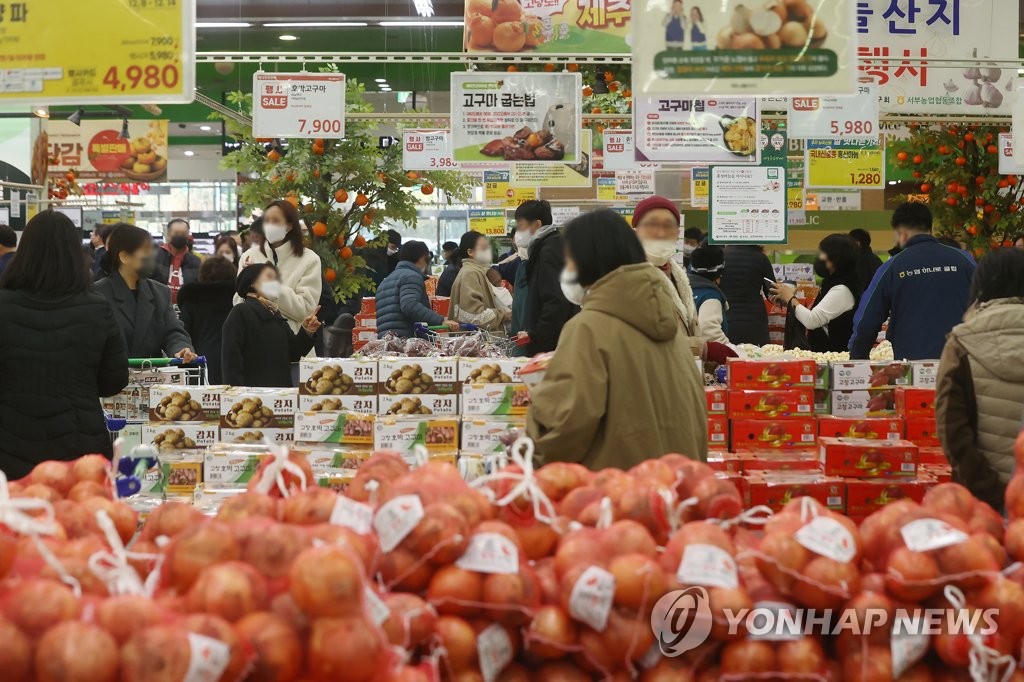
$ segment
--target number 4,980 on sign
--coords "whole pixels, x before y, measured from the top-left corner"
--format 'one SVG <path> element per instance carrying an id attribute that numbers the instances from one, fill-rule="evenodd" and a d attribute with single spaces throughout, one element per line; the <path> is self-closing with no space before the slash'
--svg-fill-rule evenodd
<path id="1" fill-rule="evenodd" d="M 345 130 L 345 75 L 336 73 L 315 74 L 311 73 L 269 73 L 258 71 L 253 75 L 253 136 L 259 138 L 343 138 Z"/>

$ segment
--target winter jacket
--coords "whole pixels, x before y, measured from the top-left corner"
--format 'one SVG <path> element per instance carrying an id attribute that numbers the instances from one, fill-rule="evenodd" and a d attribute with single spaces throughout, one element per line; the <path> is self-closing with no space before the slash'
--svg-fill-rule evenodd
<path id="1" fill-rule="evenodd" d="M 153 358 L 174 355 L 184 349 L 193 347 L 193 343 L 171 305 L 169 288 L 150 279 L 140 279 L 134 293 L 127 285 L 119 273 L 115 271 L 95 284 L 95 288 L 114 308 L 114 317 L 124 337 L 129 358 Z"/>
<path id="2" fill-rule="evenodd" d="M 867 359 L 883 323 L 889 319 L 887 336 L 893 345 L 894 358 L 914 360 L 940 358 L 947 333 L 961 321 L 967 308 L 970 285 L 975 268 L 975 261 L 964 251 L 941 244 L 931 234 L 919 234 L 909 240 L 905 248 L 879 268 L 861 300 L 853 322 L 854 329 L 849 346 L 851 359 Z"/>
<path id="3" fill-rule="evenodd" d="M 301 330 L 301 323 L 316 307 L 321 297 L 322 287 L 321 262 L 319 257 L 311 248 L 304 248 L 301 256 L 295 255 L 289 241 L 275 249 L 269 245 L 265 246 L 267 256 L 256 246 L 249 249 L 240 257 L 239 272 L 247 265 L 266 262 L 274 263 L 279 270 L 282 284 L 282 293 L 276 302 L 281 313 L 287 320 L 293 332 Z M 236 296 L 234 300 L 237 304 L 242 300 Z"/>
<path id="4" fill-rule="evenodd" d="M 716 284 L 706 277 L 700 274 L 691 272 L 688 277 L 700 325 L 700 333 L 705 340 L 723 343 L 729 343 L 728 332 L 728 319 L 724 316 L 729 307 L 728 302 L 724 294 Z"/>
<path id="5" fill-rule="evenodd" d="M 404 339 L 414 336 L 414 323 L 425 323 L 430 326 L 442 325 L 444 317 L 431 309 L 429 299 L 425 289 L 423 272 L 411 262 L 400 262 L 393 273 L 387 276 L 378 287 L 376 298 L 376 320 L 378 337 L 382 337 L 390 332 Z"/>
<path id="6" fill-rule="evenodd" d="M 515 275 L 522 260 L 515 252 L 510 252 L 499 256 L 499 262 L 494 266 L 497 269 L 503 280 L 514 283 Z"/>
<path id="7" fill-rule="evenodd" d="M 157 248 L 155 252 L 156 265 L 152 279 L 165 285 L 169 284 L 170 269 L 173 256 L 167 248 Z M 200 258 L 188 250 L 184 255 L 181 266 L 182 274 L 182 285 L 198 282 L 198 275 L 202 262 Z"/>
<path id="8" fill-rule="evenodd" d="M 512 315 L 509 332 L 510 336 L 516 336 L 519 332 L 524 330 L 528 292 L 528 285 L 526 273 L 526 261 L 520 260 L 515 275 L 513 293 Z M 513 356 L 526 356 L 527 350 L 525 346 L 517 346 L 513 352 Z"/>
<path id="9" fill-rule="evenodd" d="M 997 509 L 1002 509 L 1005 488 L 1014 471 L 1014 442 L 1021 429 L 1024 416 L 1024 299 L 997 299 L 986 303 L 968 315 L 968 319 L 952 329 L 942 354 L 937 380 L 936 407 L 937 431 L 953 470 L 953 480 L 964 485 L 977 497 Z"/>
<path id="10" fill-rule="evenodd" d="M 24 291 L 0 290 L 0 404 L 0 468 L 11 480 L 23 477 L 39 462 L 45 460 L 70 460 L 87 453 L 111 454 L 111 441 L 98 398 L 114 395 L 126 386 L 129 378 L 125 343 L 111 307 L 103 297 L 93 292 L 78 294 L 56 300 L 36 298 Z"/>
<path id="11" fill-rule="evenodd" d="M 775 281 L 774 272 L 770 261 L 759 247 L 748 245 L 730 245 L 725 248 L 724 272 L 719 285 L 729 304 L 726 314 L 729 330 L 729 340 L 735 344 L 745 343 L 764 345 L 769 343 L 768 318 L 762 294 L 768 295 L 769 286 L 763 278 Z"/>
<path id="12" fill-rule="evenodd" d="M 222 327 L 233 306 L 233 298 L 235 291 L 235 284 L 233 280 L 203 283 L 197 282 L 184 285 L 179 291 L 178 300 L 180 318 L 185 329 L 194 343 L 194 352 L 206 357 L 209 383 L 214 384 L 222 384 Z"/>
<path id="13" fill-rule="evenodd" d="M 567 321 L 579 311 L 579 307 L 568 301 L 561 290 L 560 278 L 564 263 L 564 250 L 562 237 L 554 227 L 548 226 L 538 232 L 530 245 L 526 263 L 527 299 L 523 329 L 529 336 L 529 343 L 525 347 L 526 354 L 531 356 L 536 354 L 555 350 L 562 330 Z"/>
<path id="14" fill-rule="evenodd" d="M 486 275 L 487 268 L 470 258 L 463 261 L 452 290 L 448 318 L 463 324 L 471 324 L 491 332 L 504 332 L 503 318 Z"/>
<path id="15" fill-rule="evenodd" d="M 583 300 L 582 311 L 566 324 L 543 381 L 533 389 L 526 427 L 541 459 L 578 462 L 595 471 L 610 467 L 627 469 L 642 461 L 675 452 L 700 460 L 706 460 L 706 416 L 703 383 L 691 355 L 671 289 L 660 271 L 648 263 L 620 267 L 591 286 Z"/>
<path id="16" fill-rule="evenodd" d="M 876 271 L 881 267 L 882 261 L 871 249 L 858 253 L 856 264 L 857 279 L 861 292 L 866 291 L 872 280 Z"/>
<path id="17" fill-rule="evenodd" d="M 230 385 L 253 387 L 292 387 L 291 363 L 296 362 L 313 347 L 313 337 L 301 329 L 297 332 L 292 332 L 287 321 L 281 314 L 273 312 L 254 298 L 247 297 L 242 303 L 233 307 L 224 324 L 222 354 L 224 382 Z"/>
<path id="18" fill-rule="evenodd" d="M 454 283 L 459 271 L 458 265 L 454 263 L 448 263 L 445 267 L 438 279 L 437 286 L 435 290 L 435 295 L 443 297 L 449 297 Z"/>

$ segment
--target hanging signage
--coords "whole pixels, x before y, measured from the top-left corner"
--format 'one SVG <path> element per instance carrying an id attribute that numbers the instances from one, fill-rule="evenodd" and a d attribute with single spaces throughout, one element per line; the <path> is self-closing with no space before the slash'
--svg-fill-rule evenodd
<path id="1" fill-rule="evenodd" d="M 551 206 L 553 225 L 564 225 L 581 214 L 582 212 L 578 206 Z"/>
<path id="2" fill-rule="evenodd" d="M 859 190 L 852 191 L 823 191 L 817 193 L 818 210 L 837 211 L 857 211 L 861 210 L 861 194 Z"/>
<path id="3" fill-rule="evenodd" d="M 590 187 L 592 183 L 591 176 L 592 171 L 591 156 L 589 152 L 584 151 L 592 148 L 592 131 L 588 129 L 583 129 L 580 136 L 582 144 L 581 159 L 577 164 L 566 164 L 511 163 L 510 168 L 510 184 L 514 187 L 552 188 Z"/>
<path id="4" fill-rule="evenodd" d="M 510 171 L 504 170 L 502 171 L 484 171 L 483 176 L 485 205 L 494 207 L 515 208 L 525 201 L 538 199 L 538 192 L 536 188 L 512 187 L 510 183 Z"/>
<path id="5" fill-rule="evenodd" d="M 468 222 L 469 230 L 478 232 L 488 236 L 504 236 L 506 233 L 506 221 L 504 209 L 470 209 L 468 212 Z"/>
<path id="6" fill-rule="evenodd" d="M 608 170 L 618 170 L 631 169 L 636 167 L 634 139 L 632 130 L 611 130 L 607 129 L 602 133 L 603 149 L 603 169 Z"/>
<path id="7" fill-rule="evenodd" d="M 790 99 L 789 124 L 793 134 L 802 138 L 818 138 L 835 137 L 845 139 L 858 139 L 877 140 L 879 135 L 879 111 L 877 87 L 870 84 L 859 84 L 857 88 L 857 94 L 850 96 L 810 96 L 794 97 Z"/>
<path id="8" fill-rule="evenodd" d="M 640 37 L 633 45 L 634 90 L 647 94 L 740 94 L 793 95 L 811 92 L 823 94 L 848 94 L 853 92 L 856 55 L 853 2 L 849 0 L 723 0 L 717 3 L 685 3 L 681 0 L 636 0 L 633 9 L 634 35 Z"/>
<path id="9" fill-rule="evenodd" d="M 336 73 L 270 73 L 259 71 L 253 74 L 253 136 L 257 138 L 310 138 L 339 139 L 344 137 L 345 127 L 345 75 Z"/>
<path id="10" fill-rule="evenodd" d="M 46 123 L 49 161 L 48 176 L 54 178 L 64 177 L 72 169 L 80 180 L 96 179 L 159 182 L 167 179 L 168 120 L 128 120 L 128 139 L 121 138 L 123 120 L 82 119 L 80 127 L 66 120 L 51 120 Z"/>
<path id="11" fill-rule="evenodd" d="M 1014 158 L 1014 141 L 1012 133 L 999 133 L 999 150 L 998 171 L 1000 175 L 1020 174 L 1024 174 L 1024 164 Z"/>
<path id="12" fill-rule="evenodd" d="M 403 132 L 403 167 L 407 170 L 423 171 L 436 170 L 454 170 L 458 167 L 450 155 L 450 134 L 449 130 L 433 129 L 408 129 Z"/>
<path id="13" fill-rule="evenodd" d="M 195 88 L 195 0 L 90 0 L 84 3 L 65 0 L 24 0 L 0 4 L 3 31 L 0 43 L 0 102 L 37 105 L 54 104 L 116 104 L 193 101 Z"/>
<path id="14" fill-rule="evenodd" d="M 637 161 L 673 161 L 699 163 L 757 164 L 760 160 L 759 134 L 761 128 L 757 102 L 754 98 L 679 98 L 639 97 L 634 100 L 634 137 Z"/>
<path id="15" fill-rule="evenodd" d="M 638 169 L 636 170 L 621 170 L 615 172 L 615 190 L 617 194 L 628 195 L 652 195 L 656 194 L 655 185 L 655 170 Z"/>
<path id="16" fill-rule="evenodd" d="M 807 141 L 807 148 L 805 154 L 805 187 L 810 188 L 837 188 L 882 189 L 884 185 L 884 150 L 878 142 L 845 140 L 839 139 L 816 139 Z"/>
<path id="17" fill-rule="evenodd" d="M 559 53 L 628 54 L 631 11 L 631 0 L 468 0 L 465 5 L 464 49 L 474 53 Z"/>
<path id="18" fill-rule="evenodd" d="M 597 200 L 605 202 L 624 202 L 628 200 L 627 196 L 620 194 L 616 191 L 616 180 L 614 174 L 609 174 L 597 178 Z"/>
<path id="19" fill-rule="evenodd" d="M 804 201 L 804 191 L 802 186 L 800 187 L 787 186 L 787 209 L 791 212 L 795 210 L 802 210 L 805 208 Z"/>
<path id="20" fill-rule="evenodd" d="M 578 163 L 581 159 L 581 97 L 582 82 L 580 73 L 472 73 L 451 73 L 451 99 L 452 157 L 456 162 L 507 161 L 546 163 Z"/>
<path id="21" fill-rule="evenodd" d="M 714 243 L 785 243 L 787 232 L 787 193 L 784 168 L 774 167 L 712 166 L 710 170 L 709 222 L 710 230 L 709 240 Z"/>
<path id="22" fill-rule="evenodd" d="M 894 2 L 890 0 L 858 0 L 855 4 L 858 38 L 859 76 L 870 78 L 879 88 L 881 111 L 888 113 L 953 114 L 1005 114 L 1010 112 L 1015 72 L 984 63 L 988 60 L 1018 60 L 1019 7 L 1017 3 L 1000 0 L 934 0 L 927 2 Z M 954 69 L 937 67 L 928 63 L 929 57 L 939 61 L 978 60 L 978 64 Z"/>
<path id="23" fill-rule="evenodd" d="M 708 167 L 695 167 L 691 169 L 690 194 L 690 203 L 693 208 L 697 208 L 704 209 L 708 208 L 708 201 L 710 185 L 710 172 Z"/>

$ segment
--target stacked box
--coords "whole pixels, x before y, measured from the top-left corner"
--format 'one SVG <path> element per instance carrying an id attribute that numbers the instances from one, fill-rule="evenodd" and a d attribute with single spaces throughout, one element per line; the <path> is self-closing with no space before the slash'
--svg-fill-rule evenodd
<path id="1" fill-rule="evenodd" d="M 826 475 L 860 478 L 913 477 L 917 474 L 918 454 L 918 446 L 908 441 L 900 440 L 875 440 L 851 438 L 836 438 L 822 437 L 819 442 L 819 453 L 822 469 Z"/>
<path id="2" fill-rule="evenodd" d="M 741 467 L 744 472 L 753 473 L 768 471 L 818 471 L 820 467 L 817 455 L 812 449 L 804 450 L 773 452 L 744 452 L 737 455 L 740 459 Z"/>
<path id="3" fill-rule="evenodd" d="M 441 358 L 387 358 L 379 360 L 378 381 L 378 414 L 405 416 L 458 415 L 458 401 L 457 358 Z"/>
<path id="4" fill-rule="evenodd" d="M 708 448 L 716 450 L 725 449 L 729 448 L 729 418 L 725 415 L 708 415 L 707 442 Z"/>
<path id="5" fill-rule="evenodd" d="M 294 441 L 294 418 L 298 405 L 298 391 L 293 388 L 264 388 L 232 387 L 222 393 L 220 413 L 221 440 L 230 443 L 255 443 L 288 444 Z"/>
<path id="6" fill-rule="evenodd" d="M 791 417 L 805 417 L 814 414 L 814 405 L 815 397 L 813 388 L 790 388 L 767 391 L 733 389 L 728 392 L 729 415 L 731 419 L 775 419 Z"/>
<path id="7" fill-rule="evenodd" d="M 709 451 L 707 461 L 708 466 L 717 472 L 733 474 L 741 474 L 743 470 L 741 457 L 735 453 L 720 451 Z"/>
<path id="8" fill-rule="evenodd" d="M 936 360 L 911 361 L 912 373 L 912 385 L 916 387 L 934 388 L 936 384 L 939 364 L 941 364 Z"/>
<path id="9" fill-rule="evenodd" d="M 879 388 L 875 389 L 851 390 L 832 390 L 830 412 L 832 416 L 846 418 L 866 418 L 896 416 L 895 393 L 895 388 Z"/>
<path id="10" fill-rule="evenodd" d="M 163 457 L 177 453 L 198 452 L 219 441 L 221 437 L 219 423 L 221 397 L 228 386 L 188 386 L 176 384 L 159 384 L 149 387 L 148 422 L 141 426 L 141 443 L 154 446 Z M 181 474 L 183 482 L 198 470 L 193 466 L 185 466 Z M 169 489 L 165 492 L 181 493 L 182 489 Z M 176 462 L 172 477 L 178 476 Z M 201 475 L 192 485 L 201 483 Z M 175 461 L 173 457 L 168 461 Z"/>
<path id="11" fill-rule="evenodd" d="M 814 416 L 804 417 L 769 419 L 743 419 L 733 420 L 731 426 L 731 437 L 732 449 L 737 452 L 750 451 L 814 449 L 817 441 L 817 425 Z"/>
<path id="12" fill-rule="evenodd" d="M 397 416 L 380 416 L 375 420 L 373 445 L 375 450 L 394 450 L 406 455 L 412 454 L 417 446 L 422 446 L 431 454 L 457 453 L 459 445 L 459 421 L 457 417 Z"/>
<path id="13" fill-rule="evenodd" d="M 299 365 L 299 411 L 354 412 L 369 414 L 376 414 L 378 410 L 377 398 L 379 387 L 377 359 L 361 359 L 303 358 Z"/>
<path id="14" fill-rule="evenodd" d="M 266 447 L 266 443 L 250 443 L 220 443 L 206 450 L 203 456 L 203 472 L 204 488 L 214 490 L 236 490 L 245 489 L 263 460 L 271 456 L 270 450 Z"/>
<path id="15" fill-rule="evenodd" d="M 458 358 L 458 380 L 461 387 L 461 413 L 468 416 L 524 416 L 530 404 L 529 390 L 519 375 L 519 370 L 526 364 L 526 358 Z"/>
<path id="16" fill-rule="evenodd" d="M 849 418 L 830 416 L 823 416 L 818 419 L 818 436 L 838 438 L 844 437 L 877 440 L 899 440 L 904 438 L 904 424 L 902 420 L 897 418 Z"/>
<path id="17" fill-rule="evenodd" d="M 866 480 L 846 480 L 847 507 L 846 512 L 849 517 L 858 522 L 883 506 L 897 500 L 908 499 L 920 503 L 928 489 L 936 483 L 935 479 L 927 476 L 920 476 L 901 480 L 882 479 Z"/>
<path id="18" fill-rule="evenodd" d="M 906 440 L 913 442 L 922 448 L 940 448 L 941 444 L 936 429 L 936 419 L 933 417 L 914 417 L 906 420 Z"/>
<path id="19" fill-rule="evenodd" d="M 328 443 L 342 445 L 373 445 L 373 427 L 375 415 L 349 412 L 321 412 L 300 412 L 295 414 L 294 441 L 301 443 Z"/>
<path id="20" fill-rule="evenodd" d="M 332 489 L 338 492 L 343 492 L 355 476 L 359 468 L 372 455 L 372 447 L 363 446 L 341 445 L 336 446 L 312 444 L 291 449 L 293 453 L 298 452 L 304 454 L 311 467 L 318 486 Z"/>
<path id="21" fill-rule="evenodd" d="M 473 418 L 464 416 L 461 423 L 460 457 L 474 457 L 483 458 L 482 462 L 485 469 L 490 468 L 486 458 L 496 456 L 503 456 L 506 452 L 506 446 L 504 441 L 508 440 L 511 431 L 517 430 L 521 431 L 525 429 L 525 421 L 517 417 L 488 416 L 488 417 Z"/>
<path id="22" fill-rule="evenodd" d="M 855 418 L 889 416 L 895 414 L 895 387 L 909 385 L 912 379 L 911 365 L 907 362 L 858 360 L 832 363 L 831 376 L 832 391 L 831 402 L 831 415 L 840 417 Z"/>
<path id="23" fill-rule="evenodd" d="M 900 387 L 895 390 L 895 407 L 897 415 L 905 419 L 935 418 L 935 389 L 926 387 Z"/>
<path id="24" fill-rule="evenodd" d="M 814 387 L 818 375 L 817 363 L 813 360 L 786 359 L 778 360 L 759 360 L 730 358 L 727 365 L 728 385 L 730 389 L 757 390 L 768 390 L 793 387 Z"/>
<path id="25" fill-rule="evenodd" d="M 747 508 L 761 504 L 777 512 L 792 500 L 804 496 L 810 497 L 829 509 L 841 513 L 845 511 L 846 503 L 846 491 L 844 481 L 839 478 L 824 476 L 820 472 L 786 471 L 757 472 L 747 478 L 744 487 L 744 495 Z"/>
<path id="26" fill-rule="evenodd" d="M 728 392 L 725 388 L 711 387 L 705 387 L 706 411 L 708 415 L 720 415 L 727 414 L 728 402 Z"/>
<path id="27" fill-rule="evenodd" d="M 142 478 L 139 495 L 157 497 L 161 497 L 165 495 L 180 495 L 185 496 L 192 495 L 201 484 L 203 479 L 203 460 L 202 455 L 199 451 L 189 452 L 180 451 L 172 454 L 168 453 L 162 454 L 157 465 L 149 469 Z"/>

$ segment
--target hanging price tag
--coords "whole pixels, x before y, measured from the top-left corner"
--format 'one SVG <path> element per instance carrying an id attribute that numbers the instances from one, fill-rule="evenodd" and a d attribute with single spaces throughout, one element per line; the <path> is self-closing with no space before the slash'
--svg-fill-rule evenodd
<path id="1" fill-rule="evenodd" d="M 433 129 L 411 129 L 403 131 L 403 165 L 406 170 L 416 171 L 425 170 L 456 170 L 457 165 L 450 155 L 450 134 L 449 130 Z"/>
<path id="2" fill-rule="evenodd" d="M 373 521 L 373 527 L 377 534 L 381 548 L 385 552 L 389 552 L 399 545 L 402 541 L 418 524 L 424 515 L 422 503 L 418 495 L 404 495 L 395 498 L 386 503 L 379 508 Z"/>
<path id="3" fill-rule="evenodd" d="M 491 574 L 517 574 L 519 569 L 519 560 L 517 547 L 507 538 L 497 533 L 477 533 L 471 537 L 469 545 L 464 553 L 456 562 L 456 566 L 465 570 Z"/>
<path id="4" fill-rule="evenodd" d="M 794 536 L 797 541 L 806 548 L 818 554 L 839 562 L 850 562 L 856 554 L 856 543 L 847 529 L 835 519 L 824 516 L 814 518 L 797 531 Z"/>
<path id="5" fill-rule="evenodd" d="M 253 75 L 253 136 L 259 138 L 310 138 L 339 139 L 345 136 L 345 75 L 336 73 L 315 74 L 311 73 L 269 73 L 258 71 Z"/>
<path id="6" fill-rule="evenodd" d="M 190 650 L 189 664 L 183 682 L 214 682 L 220 678 L 230 661 L 230 653 L 228 645 L 222 641 L 194 633 L 187 633 Z"/>
<path id="7" fill-rule="evenodd" d="M 729 589 L 736 589 L 738 585 L 737 567 L 734 558 L 727 552 L 716 546 L 703 544 L 693 544 L 686 547 L 676 574 L 677 579 L 682 583 L 688 585 L 696 585 Z"/>
<path id="8" fill-rule="evenodd" d="M 863 139 L 877 141 L 879 134 L 879 109 L 877 87 L 872 84 L 859 84 L 855 96 L 792 97 L 790 103 L 788 132 L 791 137 L 814 138 Z"/>
<path id="9" fill-rule="evenodd" d="M 604 569 L 594 566 L 590 566 L 585 570 L 572 587 L 569 603 L 569 611 L 571 616 L 577 620 L 586 624 L 598 632 L 603 632 L 606 626 L 616 587 L 614 576 Z"/>
<path id="10" fill-rule="evenodd" d="M 373 518 L 373 509 L 368 505 L 339 495 L 334 506 L 329 520 L 331 524 L 347 527 L 360 534 L 370 534 Z"/>
<path id="11" fill-rule="evenodd" d="M 911 550 L 921 552 L 930 551 L 962 543 L 967 540 L 967 535 L 944 521 L 932 518 L 926 518 L 912 521 L 903 526 L 900 531 L 905 544 Z"/>

